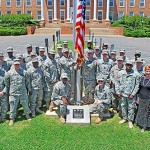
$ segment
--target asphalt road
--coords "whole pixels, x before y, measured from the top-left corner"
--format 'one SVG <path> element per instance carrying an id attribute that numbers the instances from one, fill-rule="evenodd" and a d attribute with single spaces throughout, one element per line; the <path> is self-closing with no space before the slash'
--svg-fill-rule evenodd
<path id="1" fill-rule="evenodd" d="M 101 36 L 102 37 L 96 37 L 97 45 L 99 45 L 100 39 L 101 38 L 102 38 L 102 42 L 107 42 L 109 45 L 114 44 L 116 50 L 122 49 L 126 49 L 126 54 L 129 58 L 133 58 L 134 54 L 134 53 L 136 50 L 140 50 L 142 53 L 142 58 L 145 59 L 146 63 L 150 63 L 150 38 L 138 38 L 120 37 L 115 36 L 111 37 L 109 36 L 105 37 Z M 29 43 L 31 43 L 35 49 L 36 46 L 45 46 L 45 38 L 48 38 L 49 40 L 49 47 L 51 48 L 53 45 L 52 36 L 44 35 L 26 35 L 24 36 L 0 36 L 0 43 L 1 51 L 6 55 L 7 55 L 6 50 L 7 47 L 13 47 L 15 51 L 14 54 L 19 53 L 21 54 L 25 52 L 26 50 L 26 45 Z M 73 40 L 73 36 L 61 36 L 61 40 Z M 87 40 L 90 38 L 86 37 L 86 41 Z M 95 39 L 94 40 L 95 42 Z"/>

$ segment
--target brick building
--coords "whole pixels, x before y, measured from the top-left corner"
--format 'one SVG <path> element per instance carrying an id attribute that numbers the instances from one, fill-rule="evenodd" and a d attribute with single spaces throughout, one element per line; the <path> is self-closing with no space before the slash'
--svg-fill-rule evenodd
<path id="1" fill-rule="evenodd" d="M 34 19 L 42 20 L 46 22 L 59 22 L 57 23 L 64 22 L 70 22 L 72 21 L 73 7 L 73 0 L 0 0 L 0 15 L 7 14 L 30 14 L 32 15 Z M 120 19 L 123 15 L 128 15 L 132 16 L 135 15 L 146 16 L 150 16 L 150 0 L 86 0 L 87 5 L 86 10 L 86 22 L 92 23 L 95 22 L 104 23 L 105 21 L 114 20 Z"/>

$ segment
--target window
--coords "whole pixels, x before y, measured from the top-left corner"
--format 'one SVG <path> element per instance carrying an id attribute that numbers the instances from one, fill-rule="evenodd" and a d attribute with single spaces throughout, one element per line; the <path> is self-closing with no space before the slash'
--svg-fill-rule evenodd
<path id="1" fill-rule="evenodd" d="M 119 0 L 119 7 L 124 7 L 124 0 Z"/>
<path id="2" fill-rule="evenodd" d="M 31 11 L 27 11 L 28 16 L 29 15 L 32 15 L 32 12 Z"/>
<path id="3" fill-rule="evenodd" d="M 112 21 L 114 20 L 114 13 L 115 12 L 111 11 L 109 13 L 109 20 Z"/>
<path id="4" fill-rule="evenodd" d="M 100 11 L 98 11 L 98 16 L 97 14 L 98 18 L 98 19 L 100 22 L 103 18 L 103 13 L 100 9 Z"/>
<path id="5" fill-rule="evenodd" d="M 118 20 L 120 20 L 124 14 L 124 12 L 123 11 L 119 11 L 118 14 Z"/>
<path id="6" fill-rule="evenodd" d="M 150 17 L 150 12 L 148 15 L 149 19 Z"/>
<path id="7" fill-rule="evenodd" d="M 86 11 L 85 14 L 85 21 L 89 21 L 90 19 L 90 11 Z"/>
<path id="8" fill-rule="evenodd" d="M 109 3 L 110 7 L 114 7 L 114 0 L 110 0 L 110 5 Z"/>
<path id="9" fill-rule="evenodd" d="M 37 11 L 37 19 L 40 20 L 41 20 L 41 11 Z"/>
<path id="10" fill-rule="evenodd" d="M 86 0 L 86 6 L 90 6 L 91 5 L 91 1 L 90 0 Z"/>
<path id="11" fill-rule="evenodd" d="M 144 16 L 144 12 L 139 12 L 139 16 Z"/>
<path id="12" fill-rule="evenodd" d="M 26 6 L 31 6 L 31 0 L 26 0 Z"/>
<path id="13" fill-rule="evenodd" d="M 51 21 L 52 21 L 53 17 L 53 15 L 52 10 L 48 10 L 48 20 Z"/>
<path id="14" fill-rule="evenodd" d="M 60 20 L 63 21 L 65 20 L 65 10 L 60 10 Z"/>
<path id="15" fill-rule="evenodd" d="M 1 6 L 1 0 L 0 1 L 0 8 Z"/>
<path id="16" fill-rule="evenodd" d="M 48 6 L 52 6 L 52 0 L 47 0 L 47 4 Z"/>
<path id="17" fill-rule="evenodd" d="M 65 0 L 60 0 L 60 4 L 61 6 L 65 6 Z"/>
<path id="18" fill-rule="evenodd" d="M 41 6 L 41 0 L 37 0 L 37 6 Z"/>
<path id="19" fill-rule="evenodd" d="M 98 6 L 101 7 L 103 6 L 103 0 L 98 0 Z"/>
<path id="20" fill-rule="evenodd" d="M 135 0 L 130 0 L 130 7 L 134 7 L 135 3 Z"/>
<path id="21" fill-rule="evenodd" d="M 134 16 L 134 12 L 129 12 L 129 16 Z"/>
<path id="22" fill-rule="evenodd" d="M 11 14 L 11 11 L 7 11 L 7 14 Z"/>
<path id="23" fill-rule="evenodd" d="M 141 8 L 145 7 L 145 0 L 140 0 L 140 6 Z"/>
<path id="24" fill-rule="evenodd" d="M 1 17 L 2 13 L 0 10 L 0 15 Z"/>
<path id="25" fill-rule="evenodd" d="M 21 0 L 16 0 L 16 5 L 17 7 L 21 6 Z"/>
<path id="26" fill-rule="evenodd" d="M 6 7 L 11 7 L 11 0 L 6 0 Z"/>
<path id="27" fill-rule="evenodd" d="M 17 14 L 21 14 L 21 11 L 17 11 Z"/>

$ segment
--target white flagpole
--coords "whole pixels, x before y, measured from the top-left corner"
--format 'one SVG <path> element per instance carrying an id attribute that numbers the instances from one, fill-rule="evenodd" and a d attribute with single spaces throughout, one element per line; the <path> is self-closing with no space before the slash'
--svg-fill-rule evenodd
<path id="1" fill-rule="evenodd" d="M 80 105 L 81 97 L 81 86 L 80 75 L 81 73 L 80 72 L 82 71 L 78 70 L 75 72 L 75 77 L 74 75 L 75 80 L 74 99 L 77 105 Z M 74 48 L 75 49 L 76 34 L 76 32 L 75 28 L 76 22 L 77 8 L 78 0 L 74 0 L 73 7 L 74 7 L 74 11 L 73 24 L 73 34 Z M 74 57 L 76 61 L 78 56 L 77 52 L 74 51 Z"/>

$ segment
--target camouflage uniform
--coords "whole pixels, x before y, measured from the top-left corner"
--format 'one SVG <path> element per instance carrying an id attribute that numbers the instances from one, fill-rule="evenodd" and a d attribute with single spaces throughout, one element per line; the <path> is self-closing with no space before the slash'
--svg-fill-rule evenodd
<path id="1" fill-rule="evenodd" d="M 66 114 L 66 110 L 67 104 L 64 104 L 62 100 L 62 97 L 66 97 L 66 98 L 69 102 L 71 95 L 71 87 L 69 83 L 67 82 L 65 85 L 62 81 L 58 81 L 54 86 L 52 94 L 52 101 L 55 105 L 59 106 L 60 114 L 60 116 L 64 117 Z M 67 79 L 67 74 L 65 73 L 64 72 L 61 76 L 63 78 L 66 76 Z"/>
<path id="2" fill-rule="evenodd" d="M 24 114 L 25 114 L 27 119 L 30 118 L 29 115 L 30 111 L 29 110 L 28 103 L 28 99 L 27 90 L 30 91 L 31 91 L 30 83 L 29 82 L 29 78 L 26 71 L 20 68 L 18 72 L 14 69 L 10 70 L 7 72 L 5 77 L 4 82 L 6 86 L 8 91 L 9 91 L 9 96 L 10 112 L 10 118 L 11 120 L 15 120 L 16 115 L 17 111 L 17 107 L 19 102 L 19 99 L 22 105 L 24 110 Z M 20 64 L 19 61 L 18 63 Z"/>
<path id="3" fill-rule="evenodd" d="M 43 94 L 43 84 L 44 80 L 43 77 L 43 73 L 40 67 L 36 68 L 35 69 L 32 65 L 32 67 L 30 67 L 27 71 L 28 74 L 30 79 L 31 89 L 32 93 L 33 94 L 29 95 L 29 99 L 30 109 L 32 113 L 35 113 L 35 107 L 37 110 L 42 106 Z"/>
<path id="4" fill-rule="evenodd" d="M 7 71 L 11 68 L 8 67 L 10 67 L 7 62 L 3 60 L 4 61 L 0 64 L 0 68 L 6 71 Z M 0 52 L 0 56 L 3 57 L 4 57 L 2 52 Z"/>
<path id="5" fill-rule="evenodd" d="M 6 117 L 6 115 L 8 108 L 8 104 L 6 96 L 7 93 L 4 83 L 5 70 L 1 69 L 0 70 L 0 92 L 3 91 L 4 93 L 5 94 L 1 97 L 0 98 L 0 112 L 1 120 L 4 121 Z"/>
<path id="6" fill-rule="evenodd" d="M 101 87 L 98 85 L 95 87 L 94 100 L 95 102 L 90 107 L 90 112 L 94 111 L 92 110 L 97 110 L 99 114 L 99 116 L 102 116 L 102 114 L 105 110 L 109 108 L 111 103 L 111 99 L 110 92 L 111 92 L 108 86 L 104 85 L 105 86 Z M 96 103 L 99 99 L 100 101 L 101 99 L 102 103 Z"/>
<path id="7" fill-rule="evenodd" d="M 139 84 L 139 79 L 137 74 L 133 69 L 129 72 L 128 72 L 125 70 L 120 71 L 118 75 L 118 78 L 115 83 L 115 87 L 116 93 L 117 95 L 121 94 L 122 95 L 121 100 L 121 104 L 122 116 L 124 120 L 127 120 L 132 122 L 134 118 L 134 113 L 136 97 L 136 94 L 138 90 Z M 131 100 L 129 97 L 131 94 L 133 97 Z"/>
<path id="8" fill-rule="evenodd" d="M 27 63 L 31 61 L 31 57 L 29 53 L 27 52 L 23 54 L 23 58 L 25 63 Z"/>
<path id="9" fill-rule="evenodd" d="M 57 67 L 58 69 L 57 64 L 55 59 L 53 59 L 47 58 L 43 66 L 44 70 L 44 97 L 46 102 L 46 106 L 48 109 L 50 102 L 52 93 L 54 84 L 56 83 L 58 74 Z"/>

